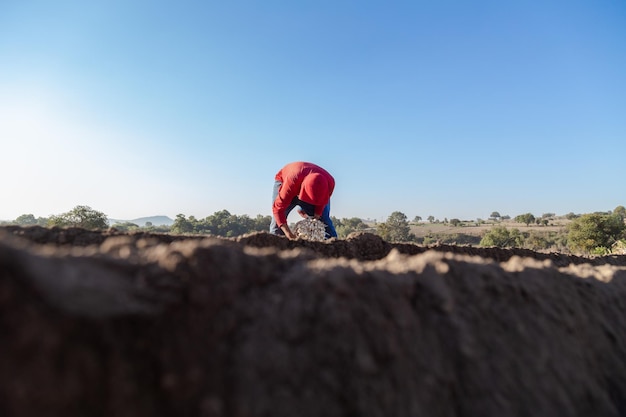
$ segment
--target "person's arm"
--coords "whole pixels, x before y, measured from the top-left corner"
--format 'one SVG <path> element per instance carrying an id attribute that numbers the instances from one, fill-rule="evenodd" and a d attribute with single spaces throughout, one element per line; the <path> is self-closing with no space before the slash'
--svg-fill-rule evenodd
<path id="1" fill-rule="evenodd" d="M 288 225 L 286 211 L 293 198 L 296 197 L 299 189 L 299 183 L 301 180 L 299 177 L 286 175 L 280 179 L 283 181 L 278 194 L 273 204 L 273 214 L 277 223 L 278 227 L 282 230 L 286 237 L 292 240 L 296 239 L 296 235 L 293 233 Z"/>
<path id="2" fill-rule="evenodd" d="M 283 232 L 288 239 L 292 240 L 296 239 L 296 235 L 292 232 L 287 223 L 285 223 L 280 227 Z"/>
<path id="3" fill-rule="evenodd" d="M 273 215 L 278 227 L 283 231 L 284 235 L 290 239 L 295 239 L 296 237 L 289 227 L 287 222 L 286 209 L 287 207 L 282 199 L 280 194 L 275 201 L 273 205 Z"/>

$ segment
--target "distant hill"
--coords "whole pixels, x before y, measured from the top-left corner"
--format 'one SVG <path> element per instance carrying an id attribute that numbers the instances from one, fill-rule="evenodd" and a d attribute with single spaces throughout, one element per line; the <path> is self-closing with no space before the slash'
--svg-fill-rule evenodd
<path id="1" fill-rule="evenodd" d="M 161 215 L 157 216 L 143 217 L 130 220 L 108 219 L 110 224 L 130 222 L 142 227 L 148 222 L 152 223 L 153 226 L 171 226 L 175 221 L 167 216 Z"/>
<path id="2" fill-rule="evenodd" d="M 146 222 L 151 222 L 155 226 L 171 226 L 174 222 L 174 220 L 168 217 L 169 216 L 160 215 L 158 216 L 154 216 L 137 218 L 130 221 L 140 226 L 144 226 Z"/>

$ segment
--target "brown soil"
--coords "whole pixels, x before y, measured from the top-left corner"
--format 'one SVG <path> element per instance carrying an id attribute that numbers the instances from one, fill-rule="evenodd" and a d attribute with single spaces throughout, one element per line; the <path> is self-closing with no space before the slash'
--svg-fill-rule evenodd
<path id="1" fill-rule="evenodd" d="M 292 241 L 262 233 L 230 239 L 60 229 L 0 227 L 0 416 L 449 416 L 625 416 L 626 404 L 626 256 L 587 258 L 519 250 L 391 244 L 372 234 L 354 234 L 347 239 L 324 242 Z"/>

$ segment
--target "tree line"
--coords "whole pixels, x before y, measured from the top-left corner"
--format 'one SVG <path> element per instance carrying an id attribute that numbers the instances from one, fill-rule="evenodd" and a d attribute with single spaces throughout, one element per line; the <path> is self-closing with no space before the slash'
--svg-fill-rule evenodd
<path id="1" fill-rule="evenodd" d="M 515 228 L 507 228 L 497 222 L 511 218 L 494 211 L 490 217 L 496 224 L 481 237 L 468 236 L 461 233 L 429 236 L 419 239 L 411 232 L 412 224 L 404 213 L 395 210 L 385 221 L 371 225 L 358 218 L 332 218 L 339 238 L 346 238 L 350 233 L 363 231 L 377 234 L 386 241 L 395 242 L 412 242 L 422 244 L 440 243 L 473 244 L 488 247 L 492 246 L 506 248 L 526 248 L 535 250 L 552 249 L 577 253 L 603 255 L 612 253 L 613 247 L 617 245 L 626 247 L 626 208 L 619 206 L 611 211 L 576 215 L 570 212 L 565 216 L 570 222 L 563 232 L 528 232 Z M 125 232 L 141 231 L 159 233 L 209 235 L 225 237 L 234 237 L 249 233 L 267 231 L 271 220 L 271 215 L 258 215 L 253 218 L 246 215 L 235 215 L 226 210 L 217 211 L 212 215 L 200 219 L 179 213 L 171 226 L 156 226 L 148 222 L 144 225 L 138 225 L 131 222 L 114 223 L 110 226 L 107 215 L 88 206 L 78 205 L 68 212 L 46 218 L 36 218 L 31 214 L 24 214 L 12 221 L 3 223 L 23 226 L 66 227 L 78 227 L 91 230 L 103 230 L 111 228 Z M 525 213 L 514 217 L 515 222 L 528 226 L 532 223 L 547 225 L 548 220 L 556 216 L 552 213 L 546 213 L 537 219 L 532 213 Z M 445 219 L 444 223 L 457 227 L 463 224 L 459 219 Z M 421 216 L 414 216 L 413 225 L 421 221 Z M 440 222 L 432 216 L 428 216 L 429 223 Z M 483 221 L 477 218 L 477 224 Z"/>
<path id="2" fill-rule="evenodd" d="M 548 232 L 544 233 L 534 232 L 525 232 L 516 228 L 507 228 L 501 225 L 494 226 L 483 236 L 480 242 L 480 246 L 515 247 L 523 247 L 535 250 L 555 248 L 561 250 L 565 249 L 573 253 L 600 255 L 607 255 L 613 253 L 615 247 L 623 248 L 626 243 L 626 208 L 619 206 L 612 211 L 606 212 L 599 212 L 577 215 L 570 213 L 565 216 L 570 222 L 563 232 Z M 516 222 L 526 224 L 527 227 L 532 223 L 547 225 L 546 218 L 537 219 L 530 213 L 514 217 Z"/>

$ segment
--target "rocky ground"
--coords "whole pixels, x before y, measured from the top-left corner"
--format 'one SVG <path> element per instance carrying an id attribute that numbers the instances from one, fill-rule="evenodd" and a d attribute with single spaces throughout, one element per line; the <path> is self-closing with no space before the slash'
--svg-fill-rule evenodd
<path id="1" fill-rule="evenodd" d="M 324 242 L 293 241 L 262 233 L 230 239 L 60 229 L 3 227 L 0 233 L 0 416 L 327 416 L 626 416 L 626 255 L 592 258 L 492 248 L 392 244 L 370 234 L 354 234 L 347 239 Z"/>

